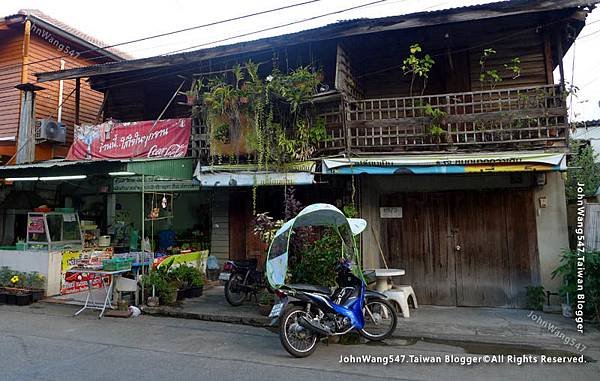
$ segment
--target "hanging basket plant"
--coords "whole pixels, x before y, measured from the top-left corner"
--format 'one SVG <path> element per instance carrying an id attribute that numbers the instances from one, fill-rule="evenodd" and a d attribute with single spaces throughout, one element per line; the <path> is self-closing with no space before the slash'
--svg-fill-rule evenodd
<path id="1" fill-rule="evenodd" d="M 318 119 L 311 101 L 322 79 L 321 73 L 302 67 L 287 74 L 274 70 L 264 79 L 259 76 L 259 66 L 249 61 L 244 67 L 236 66 L 232 72 L 233 76 L 229 78 L 222 76 L 208 79 L 203 97 L 206 108 L 206 119 L 210 130 L 212 155 L 240 155 L 240 153 L 252 153 L 261 168 L 293 161 L 307 159 L 314 151 L 317 143 L 325 139 L 325 123 Z"/>

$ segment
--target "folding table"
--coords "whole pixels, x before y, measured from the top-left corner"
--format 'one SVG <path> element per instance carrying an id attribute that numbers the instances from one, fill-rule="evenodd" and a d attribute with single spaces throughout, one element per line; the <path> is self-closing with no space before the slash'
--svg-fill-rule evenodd
<path id="1" fill-rule="evenodd" d="M 70 273 L 87 274 L 88 292 L 84 306 L 74 314 L 75 317 L 87 309 L 95 309 L 101 311 L 98 318 L 102 317 L 107 307 L 113 308 L 111 303 L 111 299 L 115 282 L 115 278 L 122 275 L 124 273 L 131 271 L 131 269 L 125 269 L 113 271 L 96 270 L 86 269 L 71 269 L 67 271 Z M 102 288 L 106 293 L 103 304 L 97 303 L 94 301 L 92 284 L 94 279 L 100 277 Z M 106 285 L 105 278 L 106 276 L 110 276 L 110 281 Z"/>

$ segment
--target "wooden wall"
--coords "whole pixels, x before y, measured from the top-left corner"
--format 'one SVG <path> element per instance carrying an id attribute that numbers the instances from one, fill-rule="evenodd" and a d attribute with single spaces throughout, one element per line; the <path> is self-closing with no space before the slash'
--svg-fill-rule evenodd
<path id="1" fill-rule="evenodd" d="M 56 119 L 59 102 L 59 80 L 41 84 L 45 89 L 37 93 L 36 104 L 36 119 L 38 120 L 50 117 Z M 81 83 L 80 123 L 94 123 L 103 99 L 103 93 L 92 90 L 86 81 L 82 78 Z M 67 143 L 71 142 L 75 120 L 75 80 L 64 80 L 63 85 L 63 92 L 62 121 L 67 127 Z M 49 59 L 61 55 L 60 51 L 33 32 L 30 43 L 30 63 Z M 31 83 L 36 81 L 35 73 L 39 72 L 60 70 L 61 60 L 57 59 L 29 65 L 28 73 Z M 96 64 L 95 60 L 65 56 L 64 60 L 66 69 L 87 65 Z"/>
<path id="2" fill-rule="evenodd" d="M 424 94 L 434 94 L 481 90 L 482 86 L 479 78 L 481 71 L 479 61 L 484 49 L 493 48 L 497 53 L 488 59 L 486 69 L 497 70 L 504 80 L 496 88 L 531 86 L 552 83 L 552 62 L 550 45 L 546 40 L 547 31 L 534 28 L 542 21 L 521 17 L 516 17 L 504 20 L 489 20 L 478 22 L 462 23 L 396 32 L 388 32 L 349 38 L 343 41 L 353 59 L 351 65 L 357 71 L 356 78 L 363 86 L 366 98 L 404 97 L 409 95 L 411 75 L 405 75 L 402 68 L 404 59 L 409 55 L 410 44 L 419 43 L 423 51 L 420 55 L 428 54 L 435 60 L 426 89 Z M 503 66 L 516 57 L 520 58 L 522 71 L 518 78 L 512 80 L 513 74 Z M 418 78 L 413 87 L 413 95 L 420 95 L 422 82 Z M 482 90 L 489 90 L 487 83 Z"/>
<path id="3" fill-rule="evenodd" d="M 17 136 L 20 108 L 20 92 L 14 86 L 20 83 L 21 75 L 21 67 L 23 35 L 16 30 L 0 30 L 0 138 Z"/>
<path id="4" fill-rule="evenodd" d="M 0 137 L 10 137 L 18 135 L 18 131 L 20 107 L 20 92 L 12 87 L 21 83 L 23 56 L 23 40 L 24 28 L 22 24 L 4 28 L 0 32 Z M 65 69 L 107 62 L 105 57 L 96 60 L 94 56 L 86 55 L 77 56 L 62 53 L 55 44 L 51 43 L 47 34 L 45 39 L 32 28 L 29 49 L 29 63 L 26 67 L 29 83 L 37 83 L 35 73 L 39 72 L 60 70 L 61 66 L 61 60 L 52 58 L 64 55 Z M 66 80 L 63 84 L 63 92 L 62 121 L 67 127 L 67 144 L 63 145 L 57 144 L 43 143 L 36 145 L 36 160 L 42 160 L 64 156 L 72 139 L 75 120 L 75 80 Z M 56 120 L 58 115 L 59 99 L 59 81 L 40 84 L 45 89 L 36 93 L 36 120 L 51 117 Z M 82 78 L 81 83 L 81 96 L 79 116 L 79 123 L 94 123 L 103 100 L 103 93 L 92 90 L 87 82 Z M 71 48 L 78 52 L 83 52 L 85 48 L 77 48 L 71 43 Z M 14 152 L 15 143 L 11 142 L 10 149 Z M 10 156 L 9 152 L 4 149 L 1 153 Z M 69 45 L 64 41 L 60 41 L 61 45 Z M 2 69 L 6 65 L 13 66 Z M 59 37 L 51 35 L 54 39 Z"/>

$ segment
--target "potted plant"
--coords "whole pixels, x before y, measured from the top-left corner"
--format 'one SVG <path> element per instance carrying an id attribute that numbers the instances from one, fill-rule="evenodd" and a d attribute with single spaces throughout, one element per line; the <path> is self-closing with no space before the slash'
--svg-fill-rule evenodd
<path id="1" fill-rule="evenodd" d="M 160 304 L 166 305 L 170 305 L 175 303 L 177 299 L 177 287 L 169 272 L 172 263 L 172 259 L 168 264 L 164 265 L 144 276 L 143 280 L 143 284 L 145 291 L 148 295 L 152 295 L 152 291 L 159 298 Z"/>
<path id="2" fill-rule="evenodd" d="M 22 285 L 22 278 L 17 272 L 11 277 L 10 282 L 12 287 L 6 288 L 5 289 L 7 292 L 6 300 L 7 304 L 12 304 L 21 306 L 30 305 L 33 301 L 31 292 L 21 287 Z"/>
<path id="3" fill-rule="evenodd" d="M 44 290 L 45 282 L 45 277 L 41 274 L 37 272 L 30 272 L 26 274 L 25 284 L 27 288 L 31 291 L 32 295 L 33 303 L 43 299 L 45 295 L 45 288 Z"/>
<path id="4" fill-rule="evenodd" d="M 190 287 L 188 291 L 187 297 L 197 297 L 202 296 L 203 292 L 204 280 L 204 274 L 198 269 L 192 266 L 190 273 Z"/>
<path id="5" fill-rule="evenodd" d="M 200 82 L 198 81 L 193 81 L 190 90 L 185 93 L 187 98 L 187 105 L 193 106 L 193 105 L 197 104 L 198 98 L 198 94 Z"/>
<path id="6" fill-rule="evenodd" d="M 264 316 L 268 316 L 273 306 L 273 295 L 267 292 L 263 291 L 258 294 L 258 299 L 259 313 Z"/>

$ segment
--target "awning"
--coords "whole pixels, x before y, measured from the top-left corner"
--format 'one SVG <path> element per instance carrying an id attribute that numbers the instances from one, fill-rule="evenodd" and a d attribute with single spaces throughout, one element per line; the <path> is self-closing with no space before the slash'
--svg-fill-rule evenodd
<path id="1" fill-rule="evenodd" d="M 566 170 L 566 158 L 564 153 L 526 152 L 504 152 L 500 153 L 444 154 L 436 155 L 388 155 L 364 157 L 341 158 L 327 159 L 323 160 L 323 166 L 322 173 L 327 174 L 377 174 L 381 175 L 392 174 L 454 174 L 477 173 L 515 172 L 532 171 L 561 171 Z"/>
<path id="2" fill-rule="evenodd" d="M 44 161 L 36 163 L 4 166 L 0 166 L 0 178 L 38 177 L 47 176 L 98 175 L 105 175 L 116 172 L 128 172 L 134 175 L 141 175 L 158 176 L 170 179 L 191 179 L 193 172 L 193 158 L 177 158 L 175 159 L 136 159 L 85 161 L 53 160 Z"/>
<path id="3" fill-rule="evenodd" d="M 279 170 L 261 170 L 255 165 L 239 165 L 205 166 L 197 165 L 194 175 L 194 179 L 198 181 L 203 187 L 244 187 L 261 186 L 294 185 L 309 185 L 314 183 L 314 174 L 315 162 L 292 163 Z"/>

